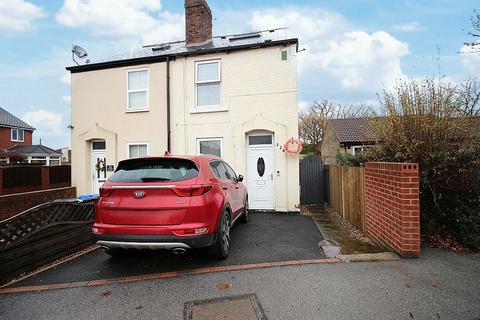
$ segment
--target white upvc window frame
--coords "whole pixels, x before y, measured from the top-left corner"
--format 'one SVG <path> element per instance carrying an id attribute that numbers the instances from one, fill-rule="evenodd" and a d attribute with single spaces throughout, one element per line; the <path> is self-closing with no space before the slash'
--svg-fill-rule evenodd
<path id="1" fill-rule="evenodd" d="M 144 68 L 128 69 L 126 72 L 126 107 L 125 112 L 129 113 L 136 112 L 145 112 L 150 110 L 150 91 L 149 89 L 150 85 L 149 68 L 146 67 Z M 139 72 L 141 71 L 146 71 L 147 73 L 147 85 L 146 89 L 138 90 L 140 89 L 130 90 L 129 89 L 129 74 L 135 72 Z M 146 106 L 142 108 L 130 108 L 130 93 L 132 93 L 145 92 L 146 90 Z"/>
<path id="2" fill-rule="evenodd" d="M 126 159 L 132 159 L 130 156 L 130 146 L 136 146 L 145 145 L 147 148 L 147 157 L 150 156 L 150 143 L 148 142 L 128 142 L 126 145 Z"/>
<path id="3" fill-rule="evenodd" d="M 369 148 L 371 148 L 371 145 L 354 145 L 356 146 L 351 146 L 352 155 L 356 155 L 357 153 L 356 149 L 360 149 L 361 153 L 362 153 Z"/>
<path id="4" fill-rule="evenodd" d="M 220 111 L 227 111 L 222 105 L 222 95 L 223 91 L 222 80 L 222 63 L 221 59 L 211 59 L 209 60 L 195 61 L 194 83 L 195 85 L 195 107 L 193 113 L 209 112 Z M 220 102 L 218 105 L 214 105 L 198 106 L 198 87 L 203 84 L 219 84 L 220 88 L 220 96 L 219 98 Z M 199 81 L 198 78 L 199 73 L 198 70 L 199 66 L 205 64 L 211 64 L 214 63 L 218 63 L 218 74 L 216 79 Z"/>
<path id="5" fill-rule="evenodd" d="M 223 158 L 224 152 L 224 148 L 223 137 L 214 137 L 210 138 L 197 138 L 197 155 L 204 155 L 200 153 L 200 143 L 203 142 L 216 141 L 220 141 L 220 158 L 224 159 Z"/>
<path id="6" fill-rule="evenodd" d="M 24 142 L 25 140 L 25 130 L 20 128 L 11 128 L 11 141 L 14 142 Z M 17 139 L 14 139 L 13 137 L 13 133 L 15 130 L 17 137 Z M 22 138 L 24 139 L 19 139 L 19 133 L 22 132 Z"/>

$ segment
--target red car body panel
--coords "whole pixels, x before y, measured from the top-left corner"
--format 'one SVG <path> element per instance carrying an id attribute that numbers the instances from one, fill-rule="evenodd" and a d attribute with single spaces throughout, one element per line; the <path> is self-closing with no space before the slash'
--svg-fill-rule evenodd
<path id="1" fill-rule="evenodd" d="M 193 162 L 198 170 L 198 174 L 191 179 L 176 181 L 130 183 L 107 181 L 100 190 L 100 197 L 97 203 L 93 230 L 95 239 L 108 239 L 108 235 L 139 236 L 171 236 L 177 238 L 196 237 L 202 235 L 213 235 L 217 230 L 221 214 L 227 209 L 231 216 L 231 220 L 235 221 L 243 212 L 248 192 L 242 182 L 235 179 L 220 179 L 215 176 L 210 166 L 210 161 L 224 161 L 214 156 L 166 156 L 125 160 L 125 162 L 132 161 L 151 161 L 167 159 L 176 160 L 187 160 Z"/>

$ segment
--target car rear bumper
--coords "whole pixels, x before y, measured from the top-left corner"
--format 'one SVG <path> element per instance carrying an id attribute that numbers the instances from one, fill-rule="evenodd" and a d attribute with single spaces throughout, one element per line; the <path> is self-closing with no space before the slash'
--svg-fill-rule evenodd
<path id="1" fill-rule="evenodd" d="M 209 234 L 198 236 L 180 237 L 167 235 L 130 235 L 108 234 L 94 234 L 93 236 L 99 246 L 110 249 L 114 249 L 118 248 L 125 249 L 142 249 L 161 250 L 159 249 L 171 250 L 177 248 L 187 249 L 194 248 L 207 247 L 213 245 L 215 240 L 214 234 Z"/>

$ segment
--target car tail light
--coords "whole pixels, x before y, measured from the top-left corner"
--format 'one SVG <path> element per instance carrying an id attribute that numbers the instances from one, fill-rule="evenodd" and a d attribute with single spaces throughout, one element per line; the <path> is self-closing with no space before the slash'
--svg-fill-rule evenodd
<path id="1" fill-rule="evenodd" d="M 191 186 L 181 186 L 173 188 L 173 191 L 177 196 L 182 197 L 187 197 L 191 196 Z"/>
<path id="2" fill-rule="evenodd" d="M 112 189 L 110 188 L 100 187 L 99 191 L 100 197 L 109 197 L 112 192 Z"/>
<path id="3" fill-rule="evenodd" d="M 93 227 L 92 230 L 93 233 L 96 234 L 104 234 L 105 232 L 106 231 L 102 228 Z"/>
<path id="4" fill-rule="evenodd" d="M 197 235 L 205 234 L 208 230 L 207 226 L 203 228 L 189 229 L 178 229 L 173 231 L 173 233 L 177 236 Z"/>
<path id="5" fill-rule="evenodd" d="M 212 189 L 212 185 L 192 185 L 191 190 L 191 195 L 194 196 L 198 196 L 202 195 L 206 193 L 210 190 Z"/>
<path id="6" fill-rule="evenodd" d="M 211 190 L 213 186 L 211 185 L 206 184 L 204 185 L 198 185 L 180 186 L 173 188 L 173 191 L 177 196 L 182 197 L 199 196 L 204 194 Z"/>

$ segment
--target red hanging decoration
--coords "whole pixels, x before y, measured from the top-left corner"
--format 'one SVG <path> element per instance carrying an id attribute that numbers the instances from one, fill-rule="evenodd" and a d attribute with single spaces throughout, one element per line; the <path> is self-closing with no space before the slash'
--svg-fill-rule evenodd
<path id="1" fill-rule="evenodd" d="M 284 150 L 288 155 L 292 155 L 292 156 L 300 154 L 303 148 L 303 145 L 301 141 L 292 137 L 284 144 Z"/>

